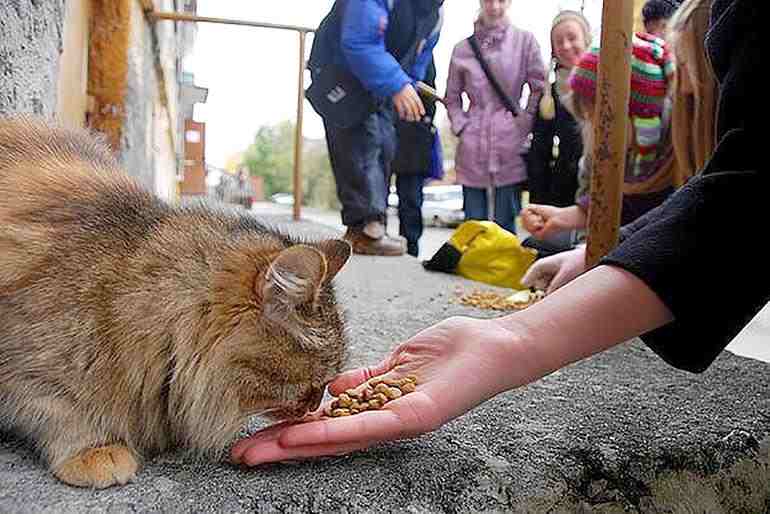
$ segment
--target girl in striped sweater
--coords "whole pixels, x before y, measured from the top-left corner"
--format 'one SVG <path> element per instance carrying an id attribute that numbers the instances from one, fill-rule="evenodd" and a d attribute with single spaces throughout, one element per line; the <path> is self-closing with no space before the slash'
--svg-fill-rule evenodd
<path id="1" fill-rule="evenodd" d="M 646 33 L 634 34 L 631 64 L 631 87 L 628 114 L 628 143 L 623 192 L 622 224 L 627 224 L 663 202 L 673 191 L 675 167 L 669 130 L 670 110 L 667 94 L 674 67 L 668 47 L 662 39 Z M 570 76 L 569 83 L 571 90 L 564 98 L 565 104 L 582 124 L 584 149 L 579 172 L 579 184 L 575 205 L 563 208 L 533 204 L 523 211 L 523 226 L 537 239 L 549 238 L 562 231 L 585 228 L 590 200 L 590 178 L 592 169 L 593 135 L 593 123 L 599 55 L 598 47 L 584 54 Z"/>

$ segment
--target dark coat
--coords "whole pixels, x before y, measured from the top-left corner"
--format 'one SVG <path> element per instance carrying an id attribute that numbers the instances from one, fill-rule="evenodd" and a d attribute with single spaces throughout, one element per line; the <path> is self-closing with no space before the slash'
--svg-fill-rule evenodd
<path id="1" fill-rule="evenodd" d="M 550 120 L 543 119 L 539 110 L 533 127 L 533 137 L 527 159 L 528 184 L 530 196 L 529 201 L 534 203 L 566 207 L 575 204 L 575 196 L 578 186 L 578 164 L 583 151 L 581 131 L 579 124 L 560 101 L 557 92 L 556 83 L 551 88 L 555 106 L 555 117 Z M 554 159 L 554 148 L 558 149 L 558 156 Z M 558 147 L 554 141 L 554 137 L 558 137 Z"/>
<path id="2" fill-rule="evenodd" d="M 641 337 L 653 350 L 674 366 L 697 372 L 705 370 L 724 348 L 770 300 L 770 253 L 766 245 L 754 244 L 767 233 L 766 214 L 767 193 L 770 189 L 770 172 L 760 145 L 761 115 L 756 106 L 764 97 L 755 74 L 762 65 L 760 30 L 766 19 L 759 12 L 764 3 L 750 0 L 718 0 L 713 3 L 712 21 L 707 40 L 707 49 L 720 85 L 718 133 L 720 139 L 714 154 L 702 173 L 692 179 L 663 205 L 622 229 L 622 244 L 601 262 L 623 268 L 637 276 L 656 293 L 674 315 L 676 321 Z"/>

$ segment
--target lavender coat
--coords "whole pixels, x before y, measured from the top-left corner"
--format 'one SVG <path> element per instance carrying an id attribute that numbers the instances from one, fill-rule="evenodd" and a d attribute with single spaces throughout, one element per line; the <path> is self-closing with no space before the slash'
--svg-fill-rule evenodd
<path id="1" fill-rule="evenodd" d="M 535 93 L 529 102 L 529 106 L 515 118 L 506 109 L 486 77 L 467 39 L 455 45 L 451 60 L 446 91 L 446 104 L 453 132 L 460 137 L 455 162 L 458 183 L 472 187 L 504 186 L 519 183 L 526 179 L 526 167 L 521 152 L 532 127 L 537 101 L 543 88 L 545 71 L 539 46 L 533 33 L 515 27 L 507 22 L 487 28 L 478 21 L 474 30 L 482 52 L 498 80 L 507 91 L 513 102 L 519 104 L 524 83 Z M 463 111 L 461 95 L 464 91 L 470 99 L 469 111 Z"/>

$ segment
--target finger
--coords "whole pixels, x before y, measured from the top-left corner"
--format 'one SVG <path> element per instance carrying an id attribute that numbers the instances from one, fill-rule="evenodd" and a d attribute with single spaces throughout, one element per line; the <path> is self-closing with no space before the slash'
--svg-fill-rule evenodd
<path id="1" fill-rule="evenodd" d="M 536 236 L 540 239 L 546 239 L 552 237 L 560 231 L 558 225 L 551 220 L 547 220 L 543 226 L 541 230 L 538 231 L 538 236 Z"/>
<path id="2" fill-rule="evenodd" d="M 399 117 L 399 118 L 403 119 L 406 115 L 402 100 L 398 100 L 394 102 L 395 109 Z"/>
<path id="3" fill-rule="evenodd" d="M 425 113 L 424 105 L 418 94 L 413 90 L 410 96 L 410 101 L 414 117 L 414 121 L 419 121 Z"/>
<path id="4" fill-rule="evenodd" d="M 328 386 L 330 394 L 336 396 L 348 389 L 355 388 L 372 378 L 383 374 L 390 370 L 392 366 L 390 357 L 375 365 L 356 369 L 345 372 L 337 376 Z"/>
<path id="5" fill-rule="evenodd" d="M 527 272 L 520 282 L 526 287 L 534 287 L 540 290 L 547 290 L 553 278 L 555 270 L 548 266 L 537 264 Z"/>
<path id="6" fill-rule="evenodd" d="M 540 279 L 541 273 L 540 269 L 538 269 L 536 265 L 533 265 L 524 275 L 521 280 L 521 284 L 526 287 L 532 287 L 536 281 Z"/>
<path id="7" fill-rule="evenodd" d="M 281 432 L 279 438 L 280 445 L 287 447 L 296 447 L 314 445 L 359 443 L 398 439 L 408 435 L 415 434 L 426 428 L 421 426 L 422 418 L 415 414 L 421 412 L 434 413 L 435 405 L 424 392 L 416 391 L 407 396 L 391 402 L 382 410 L 364 412 L 354 415 L 292 426 Z"/>
<path id="8" fill-rule="evenodd" d="M 547 224 L 537 227 L 533 227 L 533 229 L 530 233 L 535 239 L 542 240 L 546 239 L 548 236 L 547 228 Z"/>
<path id="9" fill-rule="evenodd" d="M 417 105 L 413 98 L 409 98 L 409 121 L 414 122 L 419 120 L 419 110 Z"/>
<path id="10" fill-rule="evenodd" d="M 543 216 L 543 212 L 542 205 L 538 204 L 530 204 L 525 208 L 526 212 L 539 216 Z"/>
<path id="11" fill-rule="evenodd" d="M 418 115 L 418 119 L 421 119 L 426 114 L 426 110 L 423 102 L 420 96 L 415 91 L 415 99 L 417 106 Z"/>
<path id="12" fill-rule="evenodd" d="M 292 422 L 282 422 L 261 430 L 250 436 L 236 442 L 231 449 L 230 454 L 231 461 L 235 463 L 240 463 L 245 452 L 251 447 L 256 444 L 264 444 L 273 441 L 277 441 L 281 431 L 290 425 Z"/>
<path id="13" fill-rule="evenodd" d="M 271 442 L 252 447 L 244 454 L 242 464 L 250 466 L 272 462 L 276 462 L 293 459 L 304 459 L 329 455 L 340 455 L 348 453 L 368 447 L 369 443 L 361 443 L 342 445 L 322 445 L 302 447 L 292 447 L 288 448 L 281 446 L 276 440 Z"/>
<path id="14" fill-rule="evenodd" d="M 546 291 L 546 295 L 550 294 L 557 290 L 563 286 L 570 281 L 570 277 L 563 267 L 555 275 L 551 281 Z"/>

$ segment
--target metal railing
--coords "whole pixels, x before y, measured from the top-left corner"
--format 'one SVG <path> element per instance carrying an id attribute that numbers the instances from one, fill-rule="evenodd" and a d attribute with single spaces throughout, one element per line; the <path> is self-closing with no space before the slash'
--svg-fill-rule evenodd
<path id="1" fill-rule="evenodd" d="M 301 179 L 302 171 L 302 137 L 304 102 L 304 71 L 306 66 L 305 57 L 306 34 L 315 32 L 314 28 L 300 26 L 249 21 L 245 20 L 205 17 L 175 12 L 163 12 L 151 10 L 145 13 L 150 20 L 165 20 L 200 23 L 213 23 L 246 26 L 251 27 L 293 31 L 298 34 L 299 44 L 299 56 L 297 87 L 297 98 L 294 147 L 293 192 L 294 197 L 293 212 L 293 219 L 298 221 L 301 217 L 302 183 Z"/>

